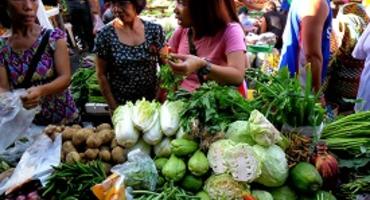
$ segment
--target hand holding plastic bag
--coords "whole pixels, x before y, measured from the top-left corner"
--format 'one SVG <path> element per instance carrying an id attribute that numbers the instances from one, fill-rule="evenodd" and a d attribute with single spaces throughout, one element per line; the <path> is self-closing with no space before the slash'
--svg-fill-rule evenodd
<path id="1" fill-rule="evenodd" d="M 16 90 L 13 92 L 0 93 L 0 139 L 1 137 L 0 144 L 0 153 L 4 152 L 7 148 L 15 142 L 21 135 L 25 133 L 32 123 L 37 111 L 37 109 L 26 110 L 23 106 L 20 96 L 25 95 L 25 90 Z"/>

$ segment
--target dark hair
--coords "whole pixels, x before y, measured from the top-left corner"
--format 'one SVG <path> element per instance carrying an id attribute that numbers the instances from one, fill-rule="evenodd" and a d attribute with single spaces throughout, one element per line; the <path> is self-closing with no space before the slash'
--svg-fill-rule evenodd
<path id="1" fill-rule="evenodd" d="M 196 37 L 213 36 L 222 30 L 226 28 L 226 27 L 229 22 L 227 19 L 230 19 L 235 22 L 239 22 L 239 20 L 236 12 L 236 8 L 234 0 L 189 0 L 189 10 L 192 26 L 194 28 Z M 226 9 L 226 10 L 221 9 L 223 3 Z"/>
<path id="2" fill-rule="evenodd" d="M 7 8 L 8 6 L 7 0 L 0 0 L 0 23 L 3 27 L 7 28 L 11 28 L 11 19 L 9 15 L 8 14 Z"/>
<path id="3" fill-rule="evenodd" d="M 269 1 L 265 3 L 264 8 L 265 10 L 270 11 L 277 11 L 277 7 L 275 3 L 273 1 Z"/>
<path id="4" fill-rule="evenodd" d="M 135 9 L 137 14 L 139 14 L 143 11 L 146 6 L 146 0 L 111 0 L 111 2 L 112 4 L 125 2 L 129 1 L 128 2 L 132 3 Z"/>

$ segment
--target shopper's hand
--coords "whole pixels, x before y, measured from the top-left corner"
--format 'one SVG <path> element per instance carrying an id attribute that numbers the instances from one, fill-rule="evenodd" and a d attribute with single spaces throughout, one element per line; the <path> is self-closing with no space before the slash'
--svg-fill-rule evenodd
<path id="1" fill-rule="evenodd" d="M 187 76 L 197 71 L 201 68 L 206 65 L 206 61 L 196 56 L 191 55 L 187 55 L 171 54 L 171 56 L 179 61 L 178 63 L 172 62 L 174 61 L 169 61 L 169 63 L 174 73 L 179 74 L 185 76 Z"/>
<path id="2" fill-rule="evenodd" d="M 42 95 L 42 91 L 41 87 L 32 87 L 27 90 L 25 95 L 20 97 L 23 103 L 24 108 L 29 109 L 37 107 L 39 105 Z"/>

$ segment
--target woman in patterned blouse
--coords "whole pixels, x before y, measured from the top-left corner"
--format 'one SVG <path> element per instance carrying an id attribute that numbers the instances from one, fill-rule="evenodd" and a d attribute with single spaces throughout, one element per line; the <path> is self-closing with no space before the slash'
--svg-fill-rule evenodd
<path id="1" fill-rule="evenodd" d="M 43 125 L 52 124 L 67 124 L 74 123 L 79 119 L 78 112 L 69 90 L 67 89 L 71 78 L 71 73 L 65 33 L 58 29 L 48 30 L 40 26 L 37 22 L 37 10 L 39 5 L 37 0 L 0 0 L 0 23 L 5 27 L 11 30 L 7 35 L 0 38 L 0 92 L 5 92 L 12 89 L 25 88 L 27 93 L 22 97 L 23 105 L 27 109 L 41 106 L 41 110 L 35 117 L 34 123 Z M 30 64 L 46 33 L 49 35 L 45 49 L 42 53 L 38 63 L 36 63 L 34 73 L 29 70 Z M 25 77 L 29 77 L 29 84 L 24 84 Z"/>
<path id="2" fill-rule="evenodd" d="M 159 53 L 163 48 L 165 37 L 161 26 L 141 19 L 140 20 L 139 15 L 146 5 L 146 0 L 112 0 L 113 5 L 112 9 L 116 18 L 102 29 L 98 34 L 95 43 L 95 51 L 97 55 L 97 73 L 98 79 L 102 93 L 112 112 L 119 104 L 123 104 L 127 101 L 135 101 L 144 97 L 148 100 L 155 99 L 157 92 L 157 65 L 159 61 Z"/>

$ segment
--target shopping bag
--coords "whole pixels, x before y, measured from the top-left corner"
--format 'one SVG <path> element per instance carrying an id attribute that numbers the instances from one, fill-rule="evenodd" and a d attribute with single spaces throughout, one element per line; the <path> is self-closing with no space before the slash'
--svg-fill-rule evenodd
<path id="1" fill-rule="evenodd" d="M 21 90 L 16 90 L 12 92 L 1 93 L 0 96 L 0 140 L 0 154 L 2 153 L 19 138 L 26 134 L 37 112 L 37 108 L 28 110 L 24 108 L 20 97 L 25 94 L 25 90 L 23 89 Z"/>

